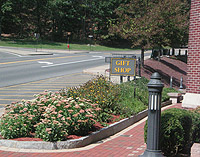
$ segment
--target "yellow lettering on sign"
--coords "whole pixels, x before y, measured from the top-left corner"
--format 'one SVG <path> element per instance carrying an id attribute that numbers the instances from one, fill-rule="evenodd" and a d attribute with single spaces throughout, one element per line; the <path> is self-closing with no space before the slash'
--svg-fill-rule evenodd
<path id="1" fill-rule="evenodd" d="M 121 65 L 120 62 L 121 61 L 116 61 L 116 65 Z"/>
<path id="2" fill-rule="evenodd" d="M 127 66 L 129 66 L 130 61 L 127 61 Z"/>
<path id="3" fill-rule="evenodd" d="M 119 70 L 121 69 L 116 67 L 115 70 L 117 72 L 121 71 Z"/>
<path id="4" fill-rule="evenodd" d="M 115 72 L 122 73 L 129 73 L 131 70 L 131 68 L 120 68 L 116 67 L 115 70 Z"/>
<path id="5" fill-rule="evenodd" d="M 116 61 L 116 65 L 121 66 L 125 66 L 125 65 L 129 66 L 130 62 L 131 61 Z"/>
<path id="6" fill-rule="evenodd" d="M 127 68 L 127 69 L 128 74 L 131 70 L 131 68 Z"/>

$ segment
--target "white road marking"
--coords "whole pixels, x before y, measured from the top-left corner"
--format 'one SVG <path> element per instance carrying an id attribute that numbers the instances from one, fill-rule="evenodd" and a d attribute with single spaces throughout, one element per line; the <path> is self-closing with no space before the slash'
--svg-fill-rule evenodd
<path id="1" fill-rule="evenodd" d="M 42 64 L 46 64 L 50 65 L 54 64 L 52 62 L 42 61 L 38 61 L 38 63 Z"/>
<path id="2" fill-rule="evenodd" d="M 26 57 L 28 56 L 23 56 L 15 53 L 9 52 L 4 50 L 3 52 L 9 54 L 19 57 Z"/>
<path id="3" fill-rule="evenodd" d="M 43 66 L 41 67 L 44 68 L 57 66 L 66 65 L 78 63 L 90 61 L 99 60 L 103 58 L 103 56 L 94 56 L 92 57 L 96 57 L 98 58 L 84 60 L 77 61 L 64 63 L 56 64 L 49 65 Z"/>

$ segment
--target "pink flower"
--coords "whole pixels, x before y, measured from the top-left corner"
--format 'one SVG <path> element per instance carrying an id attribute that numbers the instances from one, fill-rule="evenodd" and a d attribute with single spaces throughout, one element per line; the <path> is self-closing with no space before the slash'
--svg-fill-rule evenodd
<path id="1" fill-rule="evenodd" d="M 94 110 L 99 111 L 101 110 L 101 108 L 97 108 Z"/>
<path id="2" fill-rule="evenodd" d="M 69 113 L 72 113 L 74 111 L 72 110 L 68 110 Z"/>
<path id="3" fill-rule="evenodd" d="M 71 120 L 71 118 L 69 117 L 65 118 L 68 120 Z"/>
<path id="4" fill-rule="evenodd" d="M 79 108 L 81 107 L 77 104 L 76 103 L 75 108 Z"/>
<path id="5" fill-rule="evenodd" d="M 57 114 L 57 112 L 52 112 L 52 114 Z"/>
<path id="6" fill-rule="evenodd" d="M 28 125 L 24 124 L 22 125 L 26 126 Z"/>
<path id="7" fill-rule="evenodd" d="M 60 119 L 64 121 L 65 119 L 65 117 L 63 117 Z"/>
<path id="8" fill-rule="evenodd" d="M 58 124 L 60 122 L 56 121 L 53 121 L 53 124 Z"/>
<path id="9" fill-rule="evenodd" d="M 99 104 L 91 104 L 91 106 L 95 107 L 96 106 Z"/>
<path id="10" fill-rule="evenodd" d="M 22 109 L 25 111 L 26 111 L 29 109 L 27 108 Z"/>
<path id="11" fill-rule="evenodd" d="M 61 113 L 60 115 L 59 113 L 57 117 L 59 118 L 62 117 Z"/>
<path id="12" fill-rule="evenodd" d="M 84 113 L 85 112 L 82 108 L 79 112 L 80 113 Z"/>
<path id="13" fill-rule="evenodd" d="M 76 117 L 80 114 L 78 113 L 76 114 L 74 114 L 73 117 Z"/>
<path id="14" fill-rule="evenodd" d="M 91 114 L 87 115 L 84 117 L 93 117 L 93 115 Z"/>
<path id="15" fill-rule="evenodd" d="M 68 105 L 64 106 L 64 108 L 68 108 L 72 106 L 71 105 Z"/>
<path id="16" fill-rule="evenodd" d="M 86 109 L 87 112 L 92 112 L 92 109 L 88 108 L 90 109 Z"/>
<path id="17" fill-rule="evenodd" d="M 63 103 L 68 101 L 66 100 L 61 100 Z"/>
<path id="18" fill-rule="evenodd" d="M 56 105 L 57 107 L 61 106 L 59 103 Z"/>
<path id="19" fill-rule="evenodd" d="M 53 129 L 49 128 L 46 128 L 46 132 L 51 131 Z"/>

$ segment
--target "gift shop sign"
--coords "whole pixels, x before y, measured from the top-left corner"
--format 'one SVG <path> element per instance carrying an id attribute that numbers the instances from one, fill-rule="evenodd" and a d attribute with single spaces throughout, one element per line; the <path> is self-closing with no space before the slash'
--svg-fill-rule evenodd
<path id="1" fill-rule="evenodd" d="M 135 76 L 136 63 L 136 59 L 134 58 L 111 58 L 111 62 L 110 65 L 111 73 L 109 74 L 113 75 L 126 76 Z"/>

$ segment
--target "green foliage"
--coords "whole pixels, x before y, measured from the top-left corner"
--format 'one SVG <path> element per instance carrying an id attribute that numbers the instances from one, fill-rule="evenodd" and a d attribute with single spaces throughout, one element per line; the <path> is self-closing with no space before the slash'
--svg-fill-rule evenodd
<path id="1" fill-rule="evenodd" d="M 153 48 L 157 47 L 160 48 L 164 46 L 171 46 L 171 47 L 183 45 L 187 42 L 188 37 L 189 17 L 189 11 L 190 5 L 187 0 L 174 0 L 172 1 L 168 0 L 156 1 L 150 0 L 146 1 L 136 0 L 132 0 L 127 4 L 121 4 L 115 11 L 118 16 L 111 24 L 109 29 L 111 34 L 115 34 L 120 36 L 125 39 L 132 41 L 132 46 L 139 46 L 142 48 Z"/>
<path id="2" fill-rule="evenodd" d="M 198 107 L 192 112 L 193 114 L 192 113 L 193 126 L 193 141 L 196 143 L 200 143 L 200 107 Z"/>
<path id="3" fill-rule="evenodd" d="M 101 122 L 105 127 L 112 117 L 112 114 L 117 114 L 122 116 L 120 117 L 127 117 L 137 113 L 147 108 L 148 100 L 148 91 L 147 86 L 148 80 L 143 77 L 139 79 L 118 85 L 112 83 L 102 76 L 97 76 L 97 77 L 87 82 L 79 87 L 75 87 L 64 89 L 59 92 L 54 92 L 56 93 L 46 91 L 43 93 L 36 95 L 32 101 L 27 101 L 23 100 L 20 102 L 13 103 L 6 107 L 6 112 L 0 120 L 1 125 L 0 128 L 1 133 L 4 138 L 8 138 L 25 137 L 30 136 L 34 133 L 40 138 L 46 141 L 58 141 L 65 140 L 67 135 L 87 135 L 89 131 L 93 130 L 93 124 L 97 121 Z"/>
<path id="4" fill-rule="evenodd" d="M 10 105 L 6 107 L 6 111 L 4 115 L 2 117 L 0 121 L 1 125 L 0 127 L 1 133 L 2 136 L 9 139 L 11 138 L 22 137 L 30 136 L 30 132 L 32 132 L 35 130 L 33 126 L 40 118 L 40 116 L 38 112 L 38 106 L 34 105 L 31 101 L 24 101 L 24 100 L 19 103 L 13 103 Z"/>
<path id="5" fill-rule="evenodd" d="M 102 109 L 98 116 L 100 118 L 99 120 L 104 122 L 108 120 L 110 118 L 109 114 L 104 114 L 107 113 L 113 113 L 116 109 L 119 106 L 116 106 L 120 94 L 120 90 L 117 85 L 112 84 L 111 82 L 107 81 L 105 77 L 101 76 L 97 76 L 97 77 L 89 81 L 83 85 L 77 88 L 75 87 L 73 87 L 69 89 L 67 89 L 66 93 L 67 97 L 71 97 L 75 98 L 78 97 L 88 99 L 92 101 L 92 103 L 94 103 L 98 104 L 101 109 Z"/>
<path id="6" fill-rule="evenodd" d="M 189 153 L 192 142 L 192 117 L 190 111 L 185 110 L 181 109 L 171 108 L 173 109 L 169 109 L 162 112 L 161 117 L 161 133 L 160 137 L 161 149 L 165 156 L 174 156 L 180 153 L 187 154 Z M 145 140 L 146 142 L 147 134 L 147 123 L 146 123 L 144 131 L 145 132 L 144 137 L 145 135 Z"/>
<path id="7" fill-rule="evenodd" d="M 166 94 L 168 93 L 176 93 L 180 92 L 173 88 L 163 88 L 162 95 L 162 102 L 169 100 L 170 97 Z"/>
<path id="8" fill-rule="evenodd" d="M 6 112 L 3 116 L 0 121 L 1 124 L 0 129 L 1 133 L 4 138 L 8 138 L 25 137 L 30 136 L 30 133 L 36 133 L 36 137 L 38 137 L 46 141 L 57 141 L 64 140 L 67 135 L 75 134 L 76 135 L 84 135 L 88 133 L 92 128 L 94 123 L 97 118 L 97 113 L 101 110 L 97 104 L 92 104 L 90 100 L 82 99 L 78 98 L 68 98 L 61 96 L 59 92 L 54 93 L 50 92 L 45 92 L 38 95 L 36 95 L 34 101 L 23 101 L 18 103 L 14 103 L 10 105 L 6 108 Z"/>
<path id="9" fill-rule="evenodd" d="M 159 1 L 147 0 L 149 1 L 133 0 L 80 0 L 31 0 L 0 0 L 0 33 L 2 25 L 2 33 L 13 34 L 20 38 L 24 38 L 28 37 L 32 38 L 35 32 L 40 33 L 41 38 L 56 41 L 66 42 L 67 38 L 67 32 L 71 32 L 70 41 L 76 39 L 83 40 L 87 39 L 89 34 L 94 35 L 94 42 L 107 43 L 113 44 L 116 41 L 120 42 L 125 39 L 125 43 L 132 42 L 132 45 L 138 45 L 143 47 L 169 45 L 174 46 L 186 43 L 188 34 L 188 26 L 189 20 L 188 16 L 189 10 L 189 2 L 185 0 L 180 0 L 168 1 L 170 0 Z"/>
<path id="10" fill-rule="evenodd" d="M 148 102 L 148 92 L 147 85 L 148 81 L 146 78 L 142 77 L 141 79 L 138 79 L 134 81 L 124 83 L 119 85 L 121 93 L 120 98 L 118 103 L 120 104 L 119 106 L 121 107 L 120 112 L 120 113 L 125 115 L 128 116 L 135 114 L 147 108 Z"/>

